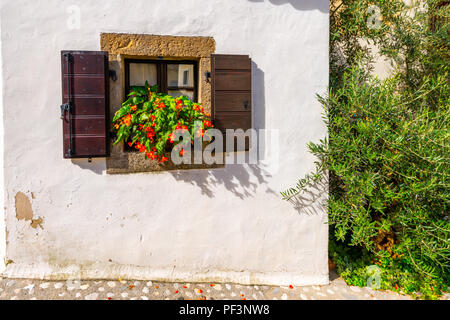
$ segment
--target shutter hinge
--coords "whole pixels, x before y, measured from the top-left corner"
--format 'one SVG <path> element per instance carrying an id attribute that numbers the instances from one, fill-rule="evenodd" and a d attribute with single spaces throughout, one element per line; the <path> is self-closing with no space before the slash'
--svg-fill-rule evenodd
<path id="1" fill-rule="evenodd" d="M 205 72 L 205 81 L 209 83 L 211 80 L 211 72 L 207 71 L 209 72 Z"/>
<path id="2" fill-rule="evenodd" d="M 115 70 L 109 70 L 109 77 L 110 77 L 112 81 L 117 81 L 117 74 Z"/>

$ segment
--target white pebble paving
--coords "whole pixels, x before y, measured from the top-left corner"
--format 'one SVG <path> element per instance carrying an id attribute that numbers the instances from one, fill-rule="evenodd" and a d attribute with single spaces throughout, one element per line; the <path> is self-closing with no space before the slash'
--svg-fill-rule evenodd
<path id="1" fill-rule="evenodd" d="M 89 294 L 85 296 L 85 300 L 96 300 L 98 297 L 98 293 L 92 293 L 90 294 Z"/>
<path id="2" fill-rule="evenodd" d="M 23 289 L 28 291 L 28 295 L 29 293 L 30 295 L 34 293 L 34 286 L 36 285 L 32 284 L 30 284 L 23 288 Z"/>
<path id="3" fill-rule="evenodd" d="M 318 295 L 322 297 L 326 297 L 326 294 L 325 294 L 321 292 L 317 292 L 317 296 Z"/>
<path id="4" fill-rule="evenodd" d="M 10 280 L 8 281 L 7 281 L 6 285 L 7 287 L 12 286 L 15 284 L 15 280 Z"/>
<path id="5" fill-rule="evenodd" d="M 58 282 L 54 284 L 54 288 L 57 289 L 61 289 L 63 287 L 63 283 L 59 282 Z"/>
<path id="6" fill-rule="evenodd" d="M 39 287 L 43 289 L 47 289 L 50 285 L 50 283 L 46 282 L 39 285 Z"/>

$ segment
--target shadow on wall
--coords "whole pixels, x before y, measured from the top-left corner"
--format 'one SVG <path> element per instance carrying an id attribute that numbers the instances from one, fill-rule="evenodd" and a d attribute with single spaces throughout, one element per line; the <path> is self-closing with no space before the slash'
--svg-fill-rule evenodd
<path id="1" fill-rule="evenodd" d="M 300 214 L 315 215 L 323 212 L 323 208 L 326 207 L 326 201 L 323 197 L 327 195 L 328 191 L 328 177 L 324 177 L 320 182 L 316 184 L 311 186 L 306 190 L 302 193 L 288 200 L 293 206 L 296 211 Z M 320 200 L 323 199 L 323 201 Z"/>
<path id="2" fill-rule="evenodd" d="M 212 190 L 216 185 L 223 184 L 227 190 L 242 199 L 250 197 L 256 193 L 258 186 L 264 185 L 267 193 L 271 193 L 279 196 L 279 192 L 275 191 L 268 187 L 267 179 L 272 177 L 264 164 L 259 161 L 258 164 L 235 164 L 227 165 L 223 168 L 215 169 L 173 171 L 169 172 L 174 176 L 176 180 L 183 181 L 199 187 L 203 193 L 212 199 L 215 195 Z M 256 63 L 252 61 L 252 127 L 256 129 L 266 129 L 265 87 L 264 72 L 260 69 Z M 262 134 L 258 140 L 258 155 L 264 156 L 266 148 L 265 142 L 265 138 Z M 257 160 L 265 160 L 260 158 Z M 251 181 L 257 181 L 257 183 Z"/>
<path id="3" fill-rule="evenodd" d="M 327 13 L 329 12 L 329 0 L 249 0 L 247 1 L 254 2 L 263 2 L 267 1 L 272 4 L 277 6 L 282 5 L 289 4 L 294 8 L 301 11 L 306 10 L 318 10 L 322 12 Z"/>
<path id="4" fill-rule="evenodd" d="M 106 167 L 105 158 L 93 158 L 90 163 L 89 160 L 85 158 L 81 158 L 79 159 L 71 159 L 72 164 L 76 165 L 82 169 L 91 171 L 96 174 L 101 176 L 106 169 Z"/>
<path id="5" fill-rule="evenodd" d="M 230 192 L 241 199 L 252 197 L 256 193 L 258 186 L 265 185 L 266 193 L 279 194 L 267 186 L 267 178 L 271 178 L 271 174 L 263 169 L 260 164 L 256 165 L 246 164 L 232 164 L 220 169 L 187 171 L 174 171 L 170 172 L 176 180 L 189 183 L 200 188 L 202 193 L 203 194 L 211 198 L 219 196 L 212 191 L 214 187 L 221 184 Z M 250 181 L 255 179 L 253 178 L 256 178 L 257 183 Z"/>

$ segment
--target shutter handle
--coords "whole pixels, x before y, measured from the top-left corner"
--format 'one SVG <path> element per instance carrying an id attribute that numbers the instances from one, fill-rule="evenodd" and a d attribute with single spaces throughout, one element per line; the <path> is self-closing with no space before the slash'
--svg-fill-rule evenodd
<path id="1" fill-rule="evenodd" d="M 245 111 L 246 109 L 247 111 L 248 107 L 249 101 L 247 100 L 246 99 L 243 103 Z"/>
<path id="2" fill-rule="evenodd" d="M 63 104 L 60 106 L 61 110 L 61 115 L 60 119 L 62 120 L 66 120 L 65 119 L 66 110 L 68 112 L 70 112 L 70 102 L 69 102 L 65 104 Z"/>

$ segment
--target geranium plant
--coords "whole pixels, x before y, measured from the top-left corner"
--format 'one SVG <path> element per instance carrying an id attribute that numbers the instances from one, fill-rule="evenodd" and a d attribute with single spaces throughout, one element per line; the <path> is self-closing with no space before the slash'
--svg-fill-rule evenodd
<path id="1" fill-rule="evenodd" d="M 183 155 L 185 149 L 188 148 L 195 138 L 200 138 L 204 136 L 207 129 L 213 127 L 210 114 L 206 113 L 201 105 L 192 101 L 186 96 L 173 97 L 167 94 L 157 92 L 157 86 L 149 86 L 147 82 L 144 87 L 133 87 L 126 101 L 122 103 L 122 107 L 117 111 L 113 119 L 113 126 L 116 131 L 117 138 L 114 144 L 123 141 L 140 152 L 145 153 L 147 158 L 152 160 L 156 160 L 162 163 L 168 161 L 166 154 L 166 149 L 176 147 L 179 154 Z M 189 142 L 185 139 L 176 142 L 175 130 L 179 130 L 183 133 L 189 133 L 191 138 Z"/>

